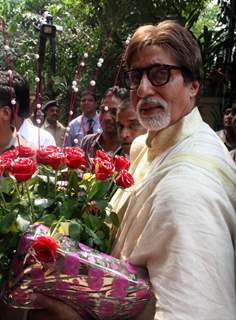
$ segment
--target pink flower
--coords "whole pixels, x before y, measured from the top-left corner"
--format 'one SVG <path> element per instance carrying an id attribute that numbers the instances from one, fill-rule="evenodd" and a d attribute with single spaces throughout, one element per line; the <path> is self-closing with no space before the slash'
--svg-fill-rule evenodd
<path id="1" fill-rule="evenodd" d="M 62 273 L 67 274 L 73 276 L 79 275 L 78 274 L 80 265 L 80 261 L 78 255 L 75 253 L 67 253 L 64 259 L 63 267 L 62 269 Z"/>
<path id="2" fill-rule="evenodd" d="M 111 317 L 114 313 L 114 307 L 112 303 L 113 302 L 105 301 L 101 301 L 99 311 L 101 316 L 104 317 Z"/>
<path id="3" fill-rule="evenodd" d="M 88 272 L 88 284 L 90 288 L 90 289 L 95 290 L 100 290 L 102 288 L 103 284 L 103 280 L 104 272 L 102 270 L 98 269 L 93 269 L 91 268 Z"/>

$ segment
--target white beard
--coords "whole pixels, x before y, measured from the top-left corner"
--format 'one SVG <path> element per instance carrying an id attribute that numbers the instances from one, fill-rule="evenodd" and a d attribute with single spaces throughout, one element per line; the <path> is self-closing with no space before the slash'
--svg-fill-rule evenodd
<path id="1" fill-rule="evenodd" d="M 158 131 L 166 127 L 170 124 L 171 119 L 171 115 L 169 107 L 167 103 L 163 100 L 159 98 L 155 98 L 149 97 L 151 98 L 145 98 L 139 101 L 139 102 L 137 106 L 137 116 L 139 121 L 143 127 L 149 130 L 154 131 Z M 163 108 L 162 109 L 158 109 L 156 113 L 148 118 L 146 115 L 144 118 L 140 112 L 141 105 L 145 100 L 147 104 L 148 103 L 154 105 L 159 105 Z"/>

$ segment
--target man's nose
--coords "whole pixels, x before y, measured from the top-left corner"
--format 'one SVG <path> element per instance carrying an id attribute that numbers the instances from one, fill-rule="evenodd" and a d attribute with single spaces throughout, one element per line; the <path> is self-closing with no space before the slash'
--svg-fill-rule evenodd
<path id="1" fill-rule="evenodd" d="M 110 113 L 112 112 L 108 111 L 104 113 L 104 119 L 114 119 L 114 116 Z"/>
<path id="2" fill-rule="evenodd" d="M 137 89 L 137 93 L 138 97 L 142 98 L 145 97 L 153 95 L 155 92 L 155 91 L 152 84 L 149 80 L 147 76 L 146 72 L 144 72 L 141 77 L 139 85 Z"/>
<path id="3" fill-rule="evenodd" d="M 120 135 L 122 139 L 126 139 L 130 137 L 130 130 L 127 128 L 123 128 L 120 133 Z"/>

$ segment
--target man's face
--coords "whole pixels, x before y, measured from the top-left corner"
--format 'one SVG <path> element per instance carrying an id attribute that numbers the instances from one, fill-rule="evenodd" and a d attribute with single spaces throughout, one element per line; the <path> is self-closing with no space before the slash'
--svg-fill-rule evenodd
<path id="1" fill-rule="evenodd" d="M 117 135 L 116 119 L 117 107 L 121 100 L 113 96 L 112 98 L 110 97 L 105 97 L 102 101 L 102 103 L 100 107 L 99 119 L 103 132 L 111 134 Z"/>
<path id="2" fill-rule="evenodd" d="M 235 134 L 236 134 L 236 101 L 233 101 L 231 109 L 231 113 L 232 119 L 231 123 Z"/>
<path id="3" fill-rule="evenodd" d="M 224 126 L 224 127 L 228 127 L 231 126 L 232 118 L 231 112 L 231 108 L 227 108 L 224 112 L 223 120 Z"/>
<path id="4" fill-rule="evenodd" d="M 1 136 L 5 134 L 6 132 L 6 131 L 10 130 L 10 126 L 12 114 L 11 108 L 7 106 L 0 106 L 0 139 L 1 141 Z"/>
<path id="5" fill-rule="evenodd" d="M 143 73 L 139 86 L 135 90 L 131 90 L 131 101 L 137 113 L 140 123 L 147 129 L 155 131 L 158 131 L 173 124 L 190 112 L 194 105 L 195 98 L 199 88 L 199 81 L 192 81 L 188 83 L 185 83 L 180 69 L 171 69 L 169 80 L 165 85 L 159 86 L 154 86 L 148 78 L 146 72 Z M 163 64 L 175 66 L 179 67 L 176 62 L 171 56 L 168 51 L 158 46 L 154 45 L 145 47 L 136 52 L 132 57 L 131 62 L 130 69 L 140 69 L 148 67 L 155 64 Z"/>
<path id="6" fill-rule="evenodd" d="M 59 117 L 59 108 L 56 106 L 51 106 L 47 109 L 46 114 L 46 118 L 49 123 L 56 123 Z"/>
<path id="7" fill-rule="evenodd" d="M 117 114 L 116 121 L 117 119 L 117 127 L 118 135 L 122 148 L 127 155 L 129 155 L 130 151 L 131 144 L 136 137 L 145 133 L 146 133 L 146 129 L 139 123 L 136 112 L 130 108 L 125 110 L 120 110 Z"/>
<path id="8" fill-rule="evenodd" d="M 89 115 L 95 112 L 96 107 L 95 100 L 93 96 L 89 94 L 82 96 L 80 100 L 80 107 L 82 111 L 85 115 Z"/>

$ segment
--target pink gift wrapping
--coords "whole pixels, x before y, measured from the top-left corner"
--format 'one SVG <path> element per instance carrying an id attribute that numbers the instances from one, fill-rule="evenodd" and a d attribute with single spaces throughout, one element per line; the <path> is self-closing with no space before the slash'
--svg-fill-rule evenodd
<path id="1" fill-rule="evenodd" d="M 4 297 L 5 302 L 16 308 L 32 309 L 38 307 L 30 299 L 30 294 L 35 291 L 44 293 L 49 296 L 59 299 L 77 309 L 80 315 L 85 319 L 130 319 L 142 311 L 146 303 L 151 298 L 151 289 L 147 280 L 147 276 L 144 270 L 137 268 L 125 261 L 119 260 L 109 255 L 99 252 L 69 238 L 59 234 L 54 235 L 58 245 L 55 262 L 51 263 L 43 263 L 38 261 L 32 250 L 32 240 L 40 236 L 48 235 L 48 228 L 42 225 L 33 226 L 22 236 L 18 246 L 17 251 L 12 263 L 9 280 L 5 290 Z"/>

